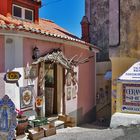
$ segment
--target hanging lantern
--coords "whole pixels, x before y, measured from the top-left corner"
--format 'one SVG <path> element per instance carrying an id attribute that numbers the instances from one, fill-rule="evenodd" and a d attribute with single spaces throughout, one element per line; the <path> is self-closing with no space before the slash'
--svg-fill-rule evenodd
<path id="1" fill-rule="evenodd" d="M 36 47 L 34 48 L 33 49 L 33 53 L 32 58 L 33 60 L 37 60 L 40 56 L 40 52 L 38 48 Z"/>

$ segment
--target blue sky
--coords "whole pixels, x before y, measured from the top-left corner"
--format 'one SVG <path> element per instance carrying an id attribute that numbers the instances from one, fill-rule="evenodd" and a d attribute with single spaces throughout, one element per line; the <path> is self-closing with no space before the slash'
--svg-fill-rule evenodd
<path id="1" fill-rule="evenodd" d="M 42 4 L 44 5 L 40 10 L 40 16 L 41 18 L 45 18 L 53 21 L 60 26 L 64 28 L 73 34 L 79 37 L 81 37 L 81 27 L 80 23 L 84 14 L 85 14 L 85 5 L 84 7 L 85 2 L 84 1 L 86 0 L 42 0 Z"/>

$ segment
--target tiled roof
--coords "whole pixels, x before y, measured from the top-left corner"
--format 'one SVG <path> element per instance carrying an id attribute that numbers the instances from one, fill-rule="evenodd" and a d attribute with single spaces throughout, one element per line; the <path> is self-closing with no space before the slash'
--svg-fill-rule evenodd
<path id="1" fill-rule="evenodd" d="M 10 17 L 6 17 L 2 15 L 0 15 L 0 29 L 14 30 L 21 31 L 29 32 L 38 34 L 46 36 L 50 36 L 58 38 L 62 38 L 68 40 L 70 40 L 78 42 L 85 43 L 85 42 L 81 40 L 77 37 L 73 35 L 53 22 L 49 20 L 43 19 L 39 19 L 39 24 L 36 24 L 32 22 L 25 21 L 18 19 Z"/>

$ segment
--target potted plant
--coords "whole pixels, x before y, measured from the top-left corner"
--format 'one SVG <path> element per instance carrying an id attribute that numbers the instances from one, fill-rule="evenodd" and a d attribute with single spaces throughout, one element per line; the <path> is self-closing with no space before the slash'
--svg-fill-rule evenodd
<path id="1" fill-rule="evenodd" d="M 16 109 L 17 114 L 17 118 L 18 124 L 16 129 L 17 131 L 16 132 L 17 136 L 20 135 L 24 134 L 26 129 L 28 125 L 28 118 L 27 117 L 23 115 L 23 111 Z"/>
<path id="2" fill-rule="evenodd" d="M 16 109 L 17 114 L 17 118 L 22 118 L 23 111 Z"/>

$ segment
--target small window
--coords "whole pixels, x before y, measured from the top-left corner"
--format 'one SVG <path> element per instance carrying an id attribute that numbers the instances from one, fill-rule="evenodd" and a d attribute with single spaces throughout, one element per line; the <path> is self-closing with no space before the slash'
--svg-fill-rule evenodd
<path id="1" fill-rule="evenodd" d="M 22 8 L 15 6 L 13 6 L 13 16 L 15 16 L 21 18 L 22 18 Z"/>
<path id="2" fill-rule="evenodd" d="M 25 19 L 29 20 L 33 20 L 33 12 L 30 10 L 25 9 Z"/>
<path id="3" fill-rule="evenodd" d="M 33 20 L 33 10 L 28 9 L 20 6 L 14 5 L 13 6 L 13 16 L 19 18 L 26 20 L 34 21 Z"/>

